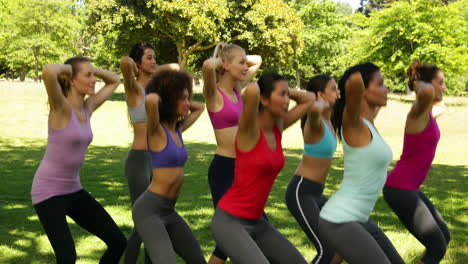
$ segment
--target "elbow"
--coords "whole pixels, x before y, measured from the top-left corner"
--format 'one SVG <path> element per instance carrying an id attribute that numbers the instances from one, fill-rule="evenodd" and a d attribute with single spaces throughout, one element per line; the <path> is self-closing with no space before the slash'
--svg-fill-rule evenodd
<path id="1" fill-rule="evenodd" d="M 255 82 L 253 82 L 248 85 L 243 94 L 243 97 L 247 99 L 248 98 L 253 98 L 259 100 L 260 94 L 260 89 L 257 83 Z"/>
<path id="2" fill-rule="evenodd" d="M 49 77 L 57 74 L 57 71 L 55 65 L 51 64 L 46 65 L 43 69 L 42 72 L 44 78 L 48 78 Z"/>
<path id="3" fill-rule="evenodd" d="M 212 59 L 208 59 L 204 61 L 202 68 L 203 71 L 207 71 L 215 69 L 214 68 Z"/>

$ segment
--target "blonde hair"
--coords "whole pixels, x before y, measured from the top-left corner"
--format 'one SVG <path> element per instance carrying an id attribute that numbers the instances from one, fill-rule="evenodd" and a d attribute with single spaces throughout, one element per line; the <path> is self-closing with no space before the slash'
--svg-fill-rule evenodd
<path id="1" fill-rule="evenodd" d="M 234 44 L 228 44 L 224 42 L 219 42 L 216 46 L 213 54 L 213 58 L 221 58 L 222 60 L 231 61 L 232 59 L 232 51 L 235 49 L 239 49 L 243 51 L 244 51 L 244 49 L 238 45 Z"/>

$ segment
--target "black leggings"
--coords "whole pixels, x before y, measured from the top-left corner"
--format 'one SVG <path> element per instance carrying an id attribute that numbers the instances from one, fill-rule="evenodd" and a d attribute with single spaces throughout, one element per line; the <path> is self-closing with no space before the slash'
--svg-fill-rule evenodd
<path id="1" fill-rule="evenodd" d="M 226 212 L 219 208 L 216 208 L 211 225 L 211 230 L 214 238 L 219 247 L 226 253 L 234 264 L 267 264 L 271 263 L 280 264 L 306 264 L 307 262 L 295 247 L 263 217 L 257 220 L 249 220 L 240 218 Z"/>
<path id="2" fill-rule="evenodd" d="M 319 214 L 321 209 L 328 199 L 323 195 L 324 185 L 315 182 L 300 176 L 294 176 L 292 178 L 286 190 L 286 204 L 289 210 L 315 247 L 317 252 L 317 254 L 311 264 L 326 263 L 330 263 L 334 256 L 334 252 L 320 235 L 318 229 Z"/>
<path id="3" fill-rule="evenodd" d="M 385 186 L 383 190 L 384 198 L 388 204 L 408 230 L 412 234 L 427 248 L 421 259 L 425 264 L 439 263 L 445 255 L 448 244 L 450 240 L 450 232 L 444 220 L 441 215 L 435 207 L 422 191 L 406 190 Z"/>
<path id="4" fill-rule="evenodd" d="M 219 201 L 232 185 L 234 180 L 235 162 L 235 158 L 230 158 L 222 156 L 215 154 L 209 168 L 208 173 L 208 181 L 212 197 L 213 205 L 215 210 Z M 217 245 L 212 254 L 217 257 L 226 261 L 227 257 Z M 264 212 L 263 216 L 268 222 L 268 218 Z"/>
<path id="5" fill-rule="evenodd" d="M 85 190 L 81 190 L 71 194 L 56 196 L 34 205 L 36 212 L 54 250 L 56 258 L 57 264 L 68 263 L 75 263 L 76 257 L 75 245 L 66 220 L 67 215 L 74 220 L 77 224 L 98 237 L 105 242 L 108 247 L 104 254 L 101 258 L 99 263 L 106 263 L 113 264 L 118 263 L 126 247 L 126 239 L 111 217 L 99 203 L 90 195 Z"/>

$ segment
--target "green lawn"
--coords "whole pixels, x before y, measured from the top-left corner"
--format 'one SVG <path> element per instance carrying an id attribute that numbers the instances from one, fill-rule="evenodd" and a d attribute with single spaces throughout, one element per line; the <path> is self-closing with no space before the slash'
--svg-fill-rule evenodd
<path id="1" fill-rule="evenodd" d="M 52 249 L 31 204 L 30 192 L 33 176 L 44 154 L 47 135 L 47 120 L 48 110 L 46 93 L 42 84 L 10 82 L 1 81 L 0 89 L 0 263 L 54 263 L 55 259 Z M 442 134 L 434 163 L 426 181 L 422 188 L 444 217 L 451 231 L 452 238 L 445 258 L 441 263 L 468 264 L 468 200 L 466 196 L 468 192 L 468 127 L 466 123 L 468 114 L 468 100 L 464 98 L 447 98 L 448 110 L 438 121 Z M 103 205 L 127 236 L 132 228 L 131 209 L 126 180 L 123 174 L 124 160 L 127 154 L 132 137 L 126 111 L 123 91 L 121 86 L 116 94 L 93 115 L 92 124 L 94 139 L 88 151 L 86 163 L 81 171 L 82 185 Z M 183 135 L 189 152 L 189 160 L 186 166 L 186 179 L 177 204 L 177 210 L 186 220 L 194 231 L 207 259 L 214 247 L 209 228 L 213 210 L 207 180 L 207 170 L 216 147 L 211 125 L 205 112 L 197 123 Z M 284 202 L 284 192 L 300 160 L 302 152 L 302 137 L 297 123 L 283 134 L 283 142 L 286 164 L 274 186 L 267 205 L 266 210 L 273 225 L 286 235 L 309 261 L 316 255 L 314 248 L 288 211 Z M 424 247 L 409 234 L 383 200 L 379 200 L 371 217 L 387 234 L 407 263 L 417 263 Z M 383 136 L 392 147 L 395 162 L 401 153 L 404 121 L 410 105 L 408 97 L 393 96 L 387 107 L 382 109 L 375 123 Z M 69 220 L 77 251 L 78 263 L 97 263 L 105 248 L 105 244 Z M 339 146 L 330 174 L 325 193 L 329 196 L 338 188 L 343 169 L 342 152 Z M 200 94 L 196 94 L 196 98 L 201 98 Z"/>

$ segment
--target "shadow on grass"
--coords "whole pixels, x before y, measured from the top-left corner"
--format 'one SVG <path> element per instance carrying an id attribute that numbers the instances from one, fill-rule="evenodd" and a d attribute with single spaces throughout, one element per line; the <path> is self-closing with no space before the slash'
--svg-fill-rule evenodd
<path id="1" fill-rule="evenodd" d="M 53 263 L 55 259 L 52 249 L 46 238 L 30 200 L 30 189 L 34 174 L 45 152 L 45 147 L 42 142 L 33 142 L 19 146 L 14 143 L 0 139 L 0 201 L 0 247 L 7 247 L 6 252 L 0 254 L 1 263 Z M 91 146 L 88 151 L 86 162 L 80 173 L 82 184 L 110 213 L 118 223 L 124 233 L 127 237 L 132 229 L 131 208 L 126 178 L 123 173 L 125 159 L 129 148 L 114 146 Z M 455 263 L 468 263 L 466 243 L 468 236 L 466 229 L 468 223 L 465 215 L 468 208 L 465 195 L 468 191 L 467 166 L 452 166 L 435 164 L 432 168 L 422 189 L 438 208 L 448 224 L 452 234 L 452 240 L 446 255 Z M 207 172 L 216 147 L 212 144 L 185 142 L 189 152 L 189 159 L 185 168 L 185 181 L 176 208 L 192 228 L 206 256 L 210 254 L 215 246 L 209 228 L 213 211 L 210 193 L 207 180 Z M 294 149 L 284 149 L 286 164 L 276 181 L 268 201 L 266 210 L 271 222 L 297 246 L 303 254 L 315 255 L 312 245 L 290 214 L 284 202 L 285 190 L 301 159 L 302 150 Z M 77 246 L 77 257 L 91 263 L 97 263 L 105 250 L 104 244 L 83 249 L 81 244 L 90 244 L 90 234 L 70 220 L 69 225 Z M 371 217 L 385 231 L 407 232 L 383 200 L 380 198 Z M 330 196 L 339 186 L 343 172 L 343 159 L 339 156 L 333 162 L 325 193 Z M 409 255 L 419 256 L 422 252 L 413 252 Z M 409 263 L 417 263 L 416 260 Z"/>

